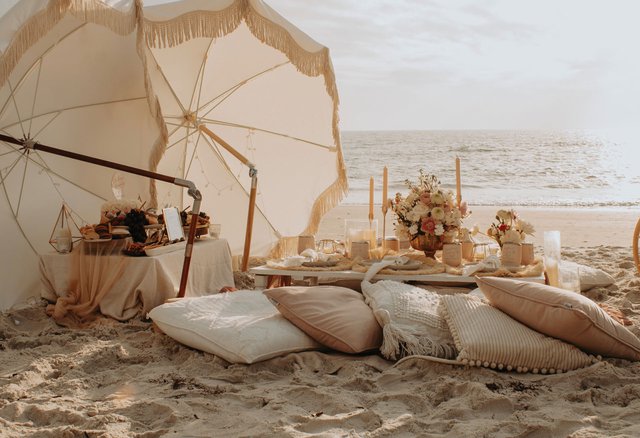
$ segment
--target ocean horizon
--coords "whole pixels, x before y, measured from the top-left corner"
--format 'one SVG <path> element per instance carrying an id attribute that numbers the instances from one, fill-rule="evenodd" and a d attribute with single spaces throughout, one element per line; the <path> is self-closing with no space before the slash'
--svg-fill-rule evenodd
<path id="1" fill-rule="evenodd" d="M 472 130 L 431 130 L 427 131 L 342 131 L 341 137 L 349 183 L 349 194 L 342 203 L 353 205 L 369 203 L 369 178 L 374 177 L 375 203 L 381 203 L 383 166 L 387 166 L 389 175 L 388 193 L 391 198 L 397 192 L 406 193 L 405 179 L 416 181 L 421 168 L 439 178 L 444 188 L 455 191 L 455 157 L 459 156 L 461 163 L 462 197 L 471 205 L 553 207 L 640 207 L 640 149 L 633 137 L 593 131 Z"/>

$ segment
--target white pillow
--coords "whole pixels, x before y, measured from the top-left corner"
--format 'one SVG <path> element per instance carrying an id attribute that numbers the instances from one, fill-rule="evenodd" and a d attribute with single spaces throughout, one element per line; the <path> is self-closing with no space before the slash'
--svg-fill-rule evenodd
<path id="1" fill-rule="evenodd" d="M 454 342 L 445 320 L 438 312 L 441 296 L 435 292 L 403 283 L 385 280 L 373 284 L 363 280 L 361 285 L 365 301 L 372 309 L 376 318 L 383 329 L 383 341 L 380 351 L 385 358 L 394 360 L 409 355 L 423 355 L 451 359 L 457 355 Z"/>
<path id="2" fill-rule="evenodd" d="M 573 268 L 577 267 L 579 269 L 580 287 L 581 291 L 585 291 L 595 287 L 606 287 L 615 283 L 615 279 L 609 274 L 602 270 L 585 265 L 563 260 L 562 264 Z"/>
<path id="3" fill-rule="evenodd" d="M 201 297 L 186 298 L 159 306 L 149 312 L 149 316 L 164 333 L 183 344 L 218 356 L 231 363 L 253 363 L 289 353 L 322 348 L 320 345 L 281 315 L 277 309 L 260 291 L 240 291 L 224 293 Z"/>

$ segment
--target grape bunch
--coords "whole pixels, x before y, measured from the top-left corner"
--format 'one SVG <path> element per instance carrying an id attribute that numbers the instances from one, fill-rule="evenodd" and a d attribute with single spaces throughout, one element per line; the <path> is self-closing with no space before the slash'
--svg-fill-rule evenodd
<path id="1" fill-rule="evenodd" d="M 124 224 L 129 228 L 129 232 L 134 242 L 145 242 L 147 237 L 146 232 L 144 226 L 148 224 L 144 211 L 133 209 L 124 217 Z"/>

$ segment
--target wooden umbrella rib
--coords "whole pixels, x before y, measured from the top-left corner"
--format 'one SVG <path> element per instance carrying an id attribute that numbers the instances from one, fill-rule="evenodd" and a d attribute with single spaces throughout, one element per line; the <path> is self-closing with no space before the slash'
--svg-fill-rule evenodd
<path id="1" fill-rule="evenodd" d="M 281 63 L 264 70 L 244 79 L 211 99 L 201 106 L 199 106 L 198 111 L 200 111 L 206 107 L 219 99 L 220 99 L 212 108 L 205 112 L 202 116 L 206 116 L 239 89 L 251 81 L 267 73 L 274 71 L 279 68 L 291 63 L 289 60 L 285 62 Z"/>
<path id="2" fill-rule="evenodd" d="M 50 175 L 54 175 L 62 180 L 83 191 L 101 200 L 106 201 L 107 199 L 100 195 L 79 185 L 65 177 L 51 168 L 37 150 L 35 154 L 43 163 L 39 163 L 30 157 L 29 158 L 34 164 L 40 166 L 47 174 L 51 181 L 53 186 L 60 196 L 61 200 L 65 201 L 64 197 L 57 188 L 56 184 Z"/>
<path id="3" fill-rule="evenodd" d="M 200 104 L 204 82 L 204 74 L 208 56 L 204 56 L 201 64 L 196 83 L 194 86 L 194 91 L 193 91 L 189 108 L 191 108 L 194 102 L 198 112 L 200 109 Z M 209 45 L 205 52 L 208 54 L 210 50 L 214 40 L 212 37 L 209 42 Z M 194 101 L 196 92 L 197 88 L 198 95 L 195 103 Z"/>
<path id="4" fill-rule="evenodd" d="M 26 158 L 24 167 L 21 181 L 19 194 L 17 207 L 16 208 L 15 215 L 18 216 L 19 214 L 20 207 L 22 202 L 22 197 L 24 192 L 24 188 L 27 171 L 28 167 L 29 159 L 27 159 Z"/>
<path id="5" fill-rule="evenodd" d="M 81 23 L 76 27 L 71 30 L 66 34 L 61 37 L 57 40 L 56 44 L 48 48 L 39 56 L 35 59 L 33 63 L 24 73 L 17 82 L 15 90 L 19 90 L 26 79 L 35 67 L 37 65 L 42 63 L 42 59 L 48 54 L 63 41 L 65 40 L 78 30 L 87 25 L 86 21 L 85 23 Z M 0 117 L 6 108 L 6 103 L 0 111 Z M 14 90 L 12 90 L 11 95 L 14 95 Z M 23 131 L 23 135 L 25 134 Z"/>
<path id="6" fill-rule="evenodd" d="M 213 142 L 213 140 L 207 136 L 203 136 L 207 144 L 218 157 L 220 157 L 221 162 L 225 164 L 225 168 L 226 168 L 229 174 L 233 178 L 244 193 L 249 197 L 250 195 L 233 172 L 231 170 L 226 162 Z M 260 207 L 256 204 L 256 209 L 259 211 L 261 216 L 266 222 L 272 230 L 277 233 L 276 229 L 272 223 L 269 220 Z"/>
<path id="7" fill-rule="evenodd" d="M 37 101 L 39 87 L 42 69 L 42 63 L 39 63 L 39 67 L 38 69 L 35 90 L 33 94 L 33 99 L 31 111 L 31 114 L 34 114 L 35 110 L 36 101 Z M 27 133 L 28 137 L 31 137 L 31 130 L 33 122 L 33 118 L 32 117 L 29 121 L 29 127 Z"/>
<path id="8" fill-rule="evenodd" d="M 20 232 L 23 236 L 29 246 L 36 255 L 38 254 L 37 250 L 35 248 L 27 236 L 27 235 L 20 222 L 20 221 L 17 216 L 13 211 L 13 209 L 10 210 L 12 210 L 12 214 L 14 218 L 14 221 Z M 4 194 L 8 204 L 11 205 L 6 187 L 6 185 L 2 184 Z"/>
<path id="9" fill-rule="evenodd" d="M 4 181 L 17 165 L 22 157 L 22 155 L 21 155 L 16 158 L 16 159 L 9 168 L 9 169 L 4 176 L 0 180 L 0 185 L 4 185 Z"/>
<path id="10" fill-rule="evenodd" d="M 7 80 L 7 83 L 10 89 L 10 94 L 9 99 L 13 102 L 17 116 L 18 116 L 18 123 L 23 136 L 26 136 L 25 129 L 24 131 L 24 127 L 22 124 L 22 118 L 16 102 L 14 89 L 11 84 L 9 80 Z"/>
<path id="11" fill-rule="evenodd" d="M 17 121 L 17 122 L 0 127 L 0 130 L 4 131 L 9 128 L 13 127 L 24 122 L 28 120 L 46 116 L 53 114 L 58 114 L 62 113 L 66 111 L 70 111 L 113 104 L 129 102 L 141 100 L 146 100 L 146 97 L 135 97 L 131 98 L 108 101 L 98 102 L 90 104 L 72 106 L 70 107 L 60 108 L 54 111 L 49 111 L 41 114 L 33 115 L 29 118 L 22 120 Z M 42 130 L 38 131 L 41 132 Z"/>
<path id="12" fill-rule="evenodd" d="M 243 129 L 248 129 L 257 131 L 285 138 L 287 138 L 321 148 L 326 149 L 331 151 L 336 148 L 333 146 L 329 146 L 301 138 L 278 132 L 256 127 L 229 122 L 219 121 L 221 120 L 207 119 L 205 118 L 201 121 L 221 126 L 225 126 Z"/>
<path id="13" fill-rule="evenodd" d="M 153 52 L 150 48 L 149 51 L 151 54 L 151 58 L 152 58 L 157 69 L 164 80 L 167 87 L 170 91 L 174 97 L 175 101 L 177 102 L 181 109 L 184 114 L 186 111 L 182 103 L 171 86 L 169 81 L 160 65 L 157 61 Z"/>

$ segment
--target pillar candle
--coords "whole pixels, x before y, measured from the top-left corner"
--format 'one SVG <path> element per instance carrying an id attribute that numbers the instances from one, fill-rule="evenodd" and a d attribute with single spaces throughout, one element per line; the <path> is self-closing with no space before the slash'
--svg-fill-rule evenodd
<path id="1" fill-rule="evenodd" d="M 456 198 L 458 207 L 460 207 L 461 201 L 461 182 L 460 165 L 460 161 L 459 157 L 456 157 Z"/>
<path id="2" fill-rule="evenodd" d="M 374 180 L 372 176 L 370 179 L 370 183 L 369 187 L 370 191 L 369 198 L 369 220 L 373 220 L 374 214 Z"/>
<path id="3" fill-rule="evenodd" d="M 388 189 L 388 170 L 386 166 L 385 166 L 383 170 L 383 184 L 382 205 L 382 209 L 383 213 L 386 213 L 387 209 Z"/>

